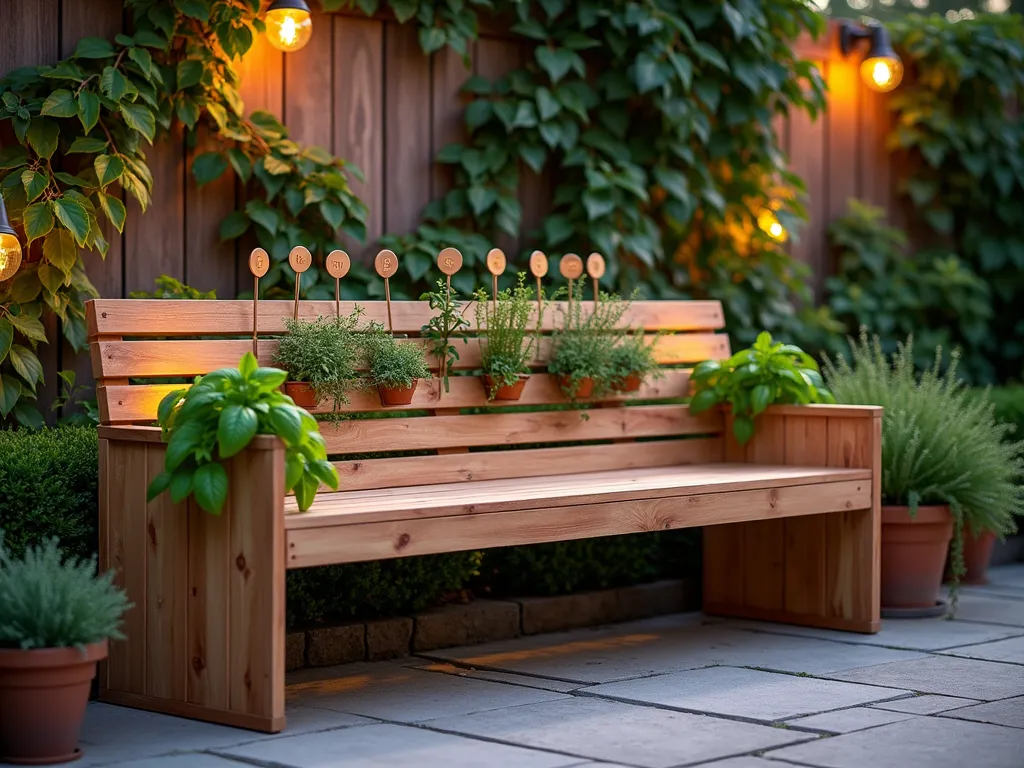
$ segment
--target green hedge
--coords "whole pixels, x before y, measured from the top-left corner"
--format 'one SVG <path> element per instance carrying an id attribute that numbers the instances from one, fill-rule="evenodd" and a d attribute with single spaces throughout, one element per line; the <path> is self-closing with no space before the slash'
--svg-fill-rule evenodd
<path id="1" fill-rule="evenodd" d="M 590 539 L 532 546 L 437 555 L 290 571 L 287 576 L 288 626 L 306 626 L 319 623 L 413 613 L 448 600 L 462 600 L 469 596 L 548 595 L 634 584 L 666 577 L 693 573 L 699 566 L 699 533 L 683 531 Z M 55 429 L 0 431 L 0 528 L 14 553 L 49 536 L 58 536 L 64 549 L 83 557 L 95 553 L 98 490 L 97 437 L 93 427 L 60 427 Z"/>
<path id="2" fill-rule="evenodd" d="M 1016 429 L 1015 433 L 1009 437 L 1014 440 L 1024 440 L 1024 385 L 1011 385 L 1002 387 L 994 387 L 989 390 L 989 400 L 995 404 L 995 417 L 999 422 L 1014 425 Z M 987 390 L 979 388 L 974 391 L 979 398 Z"/>

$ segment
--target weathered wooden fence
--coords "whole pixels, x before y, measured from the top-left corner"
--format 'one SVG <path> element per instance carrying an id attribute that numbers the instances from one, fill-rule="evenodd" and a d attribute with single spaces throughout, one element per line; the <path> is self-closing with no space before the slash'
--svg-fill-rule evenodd
<path id="1" fill-rule="evenodd" d="M 368 240 L 387 232 L 404 232 L 416 225 L 421 208 L 444 189 L 445 174 L 432 163 L 437 150 L 463 136 L 460 85 L 472 73 L 494 78 L 521 63 L 526 49 L 515 40 L 483 34 L 473 47 L 471 71 L 449 50 L 424 58 L 413 30 L 393 22 L 347 14 L 315 15 L 312 41 L 303 50 L 286 56 L 259 39 L 241 66 L 242 95 L 249 110 L 266 109 L 282 117 L 296 141 L 320 145 L 358 164 L 366 173 L 366 183 L 352 185 L 369 206 Z M 87 254 L 88 274 L 104 297 L 126 297 L 132 290 L 150 290 L 157 275 L 169 274 L 226 299 L 250 285 L 237 246 L 218 242 L 218 222 L 239 203 L 239 190 L 228 176 L 197 190 L 190 178 L 191 156 L 204 150 L 204 138 L 190 149 L 180 131 L 148 153 L 154 177 L 153 205 L 144 216 L 132 201 L 124 234 L 110 233 L 111 249 L 105 261 Z M 778 125 L 792 167 L 808 184 L 811 220 L 792 252 L 813 268 L 818 291 L 830 267 L 824 238 L 830 220 L 844 211 L 848 198 L 855 197 L 894 210 L 894 196 L 884 138 L 888 127 L 883 97 L 866 89 L 858 77 L 858 59 L 843 60 L 834 45 L 834 29 L 829 40 L 799 45 L 800 53 L 819 64 L 830 87 L 829 110 L 815 122 L 800 114 Z M 0 48 L 0 74 L 18 66 L 52 62 L 71 53 L 82 36 L 112 37 L 126 27 L 122 0 L 0 0 L 0 29 L 8 31 Z M 551 191 L 545 181 L 527 171 L 520 190 L 526 232 L 541 220 Z M 40 354 L 46 368 L 45 402 L 55 394 L 55 371 L 69 367 L 88 377 L 88 360 L 54 344 Z"/>

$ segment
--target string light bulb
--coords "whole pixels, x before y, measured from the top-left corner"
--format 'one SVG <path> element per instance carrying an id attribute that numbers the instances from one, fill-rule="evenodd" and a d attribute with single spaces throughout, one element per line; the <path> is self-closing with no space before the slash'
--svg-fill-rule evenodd
<path id="1" fill-rule="evenodd" d="M 16 233 L 9 221 L 2 195 L 0 195 L 0 282 L 11 279 L 20 267 L 22 262 L 22 249 Z"/>
<path id="2" fill-rule="evenodd" d="M 774 211 L 766 207 L 758 214 L 757 219 L 758 227 L 774 241 L 780 243 L 785 242 L 788 238 L 788 233 L 785 228 L 779 220 Z"/>
<path id="3" fill-rule="evenodd" d="M 273 0 L 266 12 L 265 18 L 268 42 L 274 47 L 285 52 L 294 52 L 304 47 L 309 41 L 312 35 L 312 20 L 309 7 L 304 0 Z"/>

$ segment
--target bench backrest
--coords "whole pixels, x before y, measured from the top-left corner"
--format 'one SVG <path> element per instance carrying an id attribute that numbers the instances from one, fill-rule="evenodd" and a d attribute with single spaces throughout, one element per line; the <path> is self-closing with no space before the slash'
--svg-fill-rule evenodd
<path id="1" fill-rule="evenodd" d="M 521 477 L 722 460 L 722 416 L 716 412 L 693 418 L 678 402 L 689 393 L 689 371 L 686 366 L 705 359 L 722 359 L 730 355 L 721 305 L 715 301 L 638 301 L 632 305 L 623 322 L 650 331 L 670 331 L 658 340 L 655 356 L 665 368 L 663 378 L 646 383 L 639 392 L 584 402 L 589 419 L 570 408 L 554 377 L 545 373 L 547 344 L 541 344 L 533 364 L 536 370 L 517 404 L 489 402 L 479 376 L 469 374 L 480 365 L 480 345 L 471 326 L 469 343 L 456 342 L 461 357 L 446 393 L 436 378 L 421 382 L 411 405 L 383 409 L 375 388 L 354 393 L 340 411 L 353 417 L 324 423 L 321 430 L 342 475 L 342 487 L 349 490 Z M 185 378 L 236 364 L 252 347 L 253 302 L 236 300 L 136 300 L 102 299 L 88 302 L 87 316 L 100 413 L 103 424 L 153 424 L 159 400 Z M 258 314 L 259 330 L 258 357 L 261 365 L 273 365 L 279 337 L 295 306 L 289 301 L 260 301 Z M 425 343 L 418 335 L 432 313 L 424 301 L 392 302 L 393 332 L 408 335 L 408 343 Z M 334 315 L 334 302 L 310 301 L 299 303 L 300 318 Z M 361 301 L 365 320 L 388 323 L 385 302 Z M 543 331 L 549 334 L 561 314 L 558 310 L 545 312 Z M 352 311 L 353 302 L 341 302 L 342 315 Z M 475 313 L 470 305 L 464 316 L 472 322 Z M 329 412 L 329 402 L 317 410 Z"/>

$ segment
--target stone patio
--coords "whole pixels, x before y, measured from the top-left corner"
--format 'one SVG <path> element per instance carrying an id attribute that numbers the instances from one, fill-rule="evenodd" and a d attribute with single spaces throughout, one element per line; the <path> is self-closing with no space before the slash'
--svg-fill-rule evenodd
<path id="1" fill-rule="evenodd" d="M 822 768 L 1018 768 L 1024 764 L 1024 564 L 996 568 L 989 585 L 963 591 L 959 620 L 886 621 L 878 636 L 866 636 L 688 614 L 427 653 L 405 659 L 305 671 L 289 677 L 288 730 L 273 737 L 95 703 L 91 704 L 83 736 L 83 766 L 111 765 L 160 768 L 227 768 L 247 765 L 299 768 L 398 766 L 414 768 L 569 768 L 629 766 L 655 768 L 701 764 L 721 768 L 783 768 L 794 765 Z"/>

